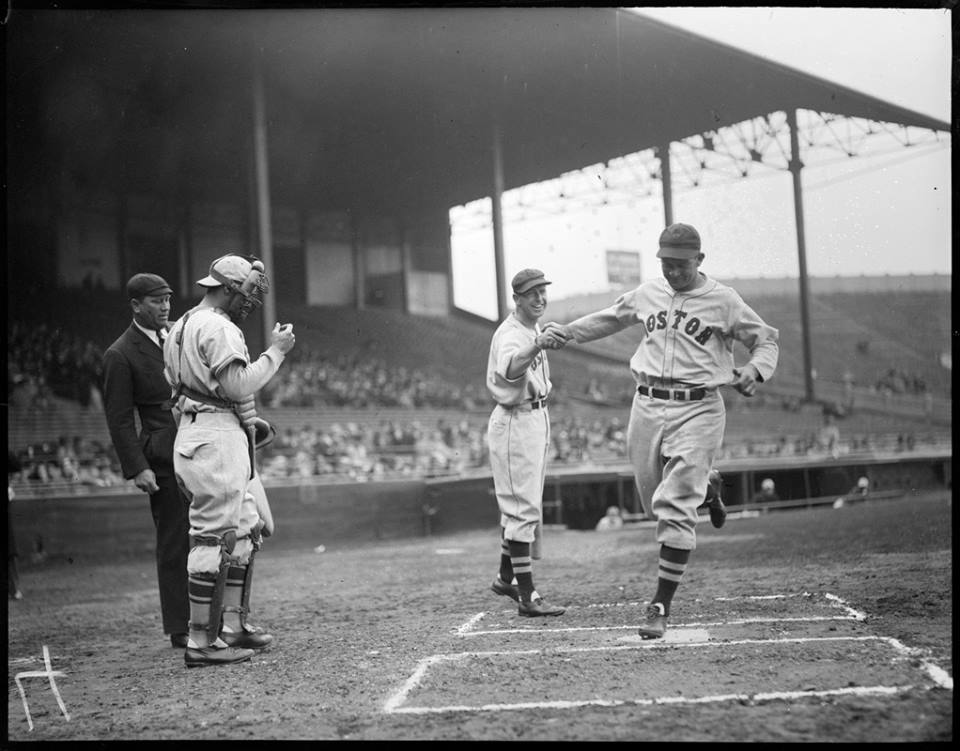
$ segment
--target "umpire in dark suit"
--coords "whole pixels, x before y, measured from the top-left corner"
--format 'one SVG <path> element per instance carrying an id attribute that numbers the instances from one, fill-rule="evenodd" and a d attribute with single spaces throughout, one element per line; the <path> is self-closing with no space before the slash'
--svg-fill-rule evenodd
<path id="1" fill-rule="evenodd" d="M 173 448 L 177 427 L 169 407 L 171 389 L 165 378 L 162 345 L 169 323 L 171 288 L 161 276 L 139 272 L 128 281 L 127 292 L 133 314 L 133 322 L 105 352 L 103 398 L 107 424 L 125 478 L 132 479 L 139 489 L 149 494 L 152 514 L 157 536 L 156 557 L 163 628 L 174 647 L 185 647 L 188 633 L 189 607 L 187 580 L 187 558 L 189 550 L 188 502 L 179 490 L 173 467 Z M 140 433 L 135 423 L 135 411 L 139 415 Z"/>

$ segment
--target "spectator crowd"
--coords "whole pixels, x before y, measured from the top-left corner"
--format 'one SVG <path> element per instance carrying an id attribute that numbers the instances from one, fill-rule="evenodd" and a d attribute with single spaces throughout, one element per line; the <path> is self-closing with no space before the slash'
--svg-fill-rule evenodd
<path id="1" fill-rule="evenodd" d="M 895 368 L 889 368 L 876 382 L 874 388 L 878 393 L 905 394 L 922 396 L 928 392 L 928 388 L 924 380 L 916 374 L 911 374 Z"/>
<path id="2" fill-rule="evenodd" d="M 306 407 L 360 408 L 373 407 L 427 408 L 452 408 L 470 411 L 485 408 L 490 401 L 482 382 L 464 380 L 464 384 L 457 384 L 428 372 L 401 366 L 391 367 L 380 358 L 362 358 L 355 354 L 328 358 L 305 345 L 290 352 L 289 367 L 283 368 L 260 394 L 264 406 L 271 408 Z"/>
<path id="3" fill-rule="evenodd" d="M 42 323 L 29 326 L 13 320 L 9 325 L 8 356 L 8 395 L 11 405 L 42 410 L 51 408 L 51 395 L 77 402 L 84 407 L 102 408 L 100 389 L 102 378 L 102 351 L 91 341 L 78 338 L 60 327 L 52 327 Z"/>
<path id="4" fill-rule="evenodd" d="M 458 474 L 487 469 L 486 414 L 492 402 L 481 380 L 464 378 L 461 382 L 417 369 L 388 365 L 385 361 L 356 354 L 327 357 L 308 347 L 297 348 L 286 366 L 261 394 L 262 411 L 293 408 L 349 411 L 388 408 L 411 409 L 411 420 L 347 420 L 280 430 L 274 442 L 260 451 L 261 472 L 266 480 L 319 478 L 355 481 Z M 68 399 L 89 409 L 102 410 L 100 391 L 102 352 L 93 344 L 43 324 L 28 326 L 12 321 L 8 351 L 8 392 L 10 405 L 21 410 L 53 410 L 52 395 Z M 23 465 L 11 481 L 40 487 L 58 484 L 82 489 L 125 486 L 112 445 L 82 436 L 28 445 L 15 452 Z M 911 451 L 922 441 L 909 432 L 893 436 L 853 435 L 843 439 L 826 409 L 822 428 L 807 434 L 743 440 L 725 445 L 720 458 L 795 456 L 820 456 L 836 458 L 843 454 L 880 450 Z M 626 416 L 587 419 L 564 413 L 562 390 L 558 390 L 553 417 L 550 464 L 575 465 L 621 461 L 626 455 Z M 922 382 L 891 370 L 887 375 L 891 389 L 923 389 Z M 423 422 L 412 411 L 438 409 L 465 416 Z M 601 382 L 593 380 L 583 395 L 600 404 L 606 399 Z M 800 401 L 785 399 L 780 406 L 786 411 L 799 411 Z"/>

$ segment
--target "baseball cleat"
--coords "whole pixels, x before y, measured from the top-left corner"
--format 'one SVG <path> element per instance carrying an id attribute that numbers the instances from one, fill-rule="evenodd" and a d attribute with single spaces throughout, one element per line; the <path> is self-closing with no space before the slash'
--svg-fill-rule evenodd
<path id="1" fill-rule="evenodd" d="M 222 640 L 230 647 L 257 650 L 262 649 L 270 645 L 273 641 L 273 636 L 257 627 L 252 627 L 248 625 L 242 631 L 234 632 L 221 631 L 219 635 Z"/>
<path id="2" fill-rule="evenodd" d="M 505 582 L 498 576 L 491 585 L 491 590 L 496 594 L 509 597 L 515 601 L 519 602 L 520 599 L 518 590 L 516 586 Z"/>
<path id="3" fill-rule="evenodd" d="M 661 603 L 651 603 L 647 609 L 644 623 L 639 627 L 638 632 L 642 639 L 654 639 L 663 637 L 667 629 L 667 618 L 664 607 Z"/>
<path id="4" fill-rule="evenodd" d="M 550 616 L 559 616 L 565 612 L 565 608 L 558 607 L 547 605 L 542 598 L 538 597 L 526 602 L 521 599 L 518 603 L 518 615 L 527 617 Z"/>
<path id="5" fill-rule="evenodd" d="M 721 498 L 722 476 L 718 470 L 714 469 L 710 471 L 708 478 L 708 485 L 705 499 L 700 508 L 706 507 L 708 509 L 711 522 L 714 527 L 719 529 L 724 526 L 726 520 L 727 514 L 726 508 Z"/>
<path id="6" fill-rule="evenodd" d="M 198 647 L 187 646 L 184 655 L 186 667 L 199 667 L 230 664 L 249 660 L 255 652 L 250 649 L 239 649 L 231 647 L 218 647 L 214 646 Z"/>

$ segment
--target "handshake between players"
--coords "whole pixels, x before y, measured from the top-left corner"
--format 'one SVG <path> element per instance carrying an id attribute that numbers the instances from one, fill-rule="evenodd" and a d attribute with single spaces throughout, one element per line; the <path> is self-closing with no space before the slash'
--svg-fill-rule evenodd
<path id="1" fill-rule="evenodd" d="M 536 340 L 538 346 L 542 349 L 561 349 L 574 339 L 566 326 L 553 322 L 549 322 L 541 326 L 541 333 Z"/>

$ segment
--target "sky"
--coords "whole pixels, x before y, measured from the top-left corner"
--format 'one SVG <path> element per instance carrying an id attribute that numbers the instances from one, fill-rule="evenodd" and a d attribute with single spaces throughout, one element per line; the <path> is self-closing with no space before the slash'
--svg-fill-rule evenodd
<path id="1" fill-rule="evenodd" d="M 942 9 L 673 7 L 636 9 L 642 14 L 950 123 L 952 49 L 950 12 Z M 843 162 L 806 166 L 802 174 L 807 273 L 811 276 L 951 274 L 951 150 L 948 138 L 944 146 L 911 151 L 881 149 Z M 798 277 L 799 271 L 791 176 L 785 172 L 688 190 L 675 190 L 673 216 L 700 229 L 706 257 L 701 270 L 719 279 Z M 655 244 L 663 223 L 663 206 L 657 195 L 638 204 L 590 209 L 504 224 L 504 251 L 507 281 L 520 268 L 531 266 L 549 270 L 551 296 L 556 299 L 609 289 L 605 261 L 607 249 L 639 251 L 642 278 L 659 273 Z M 459 230 L 455 224 L 452 238 L 455 305 L 493 320 L 497 317 L 492 230 Z"/>

